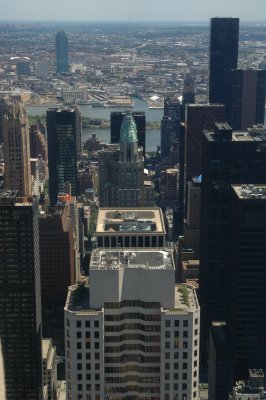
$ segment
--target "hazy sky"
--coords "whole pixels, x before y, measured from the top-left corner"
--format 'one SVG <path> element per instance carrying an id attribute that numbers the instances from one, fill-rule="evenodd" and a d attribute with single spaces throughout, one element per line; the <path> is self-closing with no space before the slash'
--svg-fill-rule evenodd
<path id="1" fill-rule="evenodd" d="M 266 0 L 92 0 L 2 0 L 0 19 L 11 20 L 65 20 L 102 21 L 200 21 L 206 21 L 213 16 L 221 16 L 225 17 L 230 16 L 239 17 L 244 21 L 266 21 Z"/>

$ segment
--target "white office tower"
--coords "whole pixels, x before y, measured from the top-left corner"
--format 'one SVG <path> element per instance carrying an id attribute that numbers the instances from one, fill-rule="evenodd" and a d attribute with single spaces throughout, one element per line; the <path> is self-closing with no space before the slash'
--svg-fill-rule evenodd
<path id="1" fill-rule="evenodd" d="M 175 269 L 172 254 L 169 250 L 149 249 L 130 249 L 126 250 L 98 249 L 92 252 L 90 270 L 89 285 L 86 281 L 70 287 L 65 308 L 66 376 L 67 382 L 67 400 L 115 400 L 122 399 L 135 400 L 139 399 L 156 400 L 176 399 L 185 400 L 198 399 L 199 330 L 200 310 L 194 289 L 188 285 L 175 285 Z"/>

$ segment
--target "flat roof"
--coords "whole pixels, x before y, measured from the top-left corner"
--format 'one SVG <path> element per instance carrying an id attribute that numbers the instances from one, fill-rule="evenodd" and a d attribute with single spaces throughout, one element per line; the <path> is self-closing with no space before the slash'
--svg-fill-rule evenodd
<path id="1" fill-rule="evenodd" d="M 240 185 L 232 185 L 232 187 L 235 193 L 238 197 L 239 199 L 260 200 L 265 200 L 266 198 L 266 183 L 265 185 L 255 184 L 244 184 Z"/>
<path id="2" fill-rule="evenodd" d="M 233 131 L 231 137 L 226 139 L 221 135 L 219 133 L 212 131 L 214 130 L 208 130 L 204 131 L 205 136 L 210 140 L 208 141 L 215 141 L 220 142 L 224 141 L 231 142 L 266 142 L 266 128 L 260 129 L 255 128 L 253 129 L 249 129 L 246 131 Z M 225 131 L 226 133 L 226 128 Z"/>
<path id="3" fill-rule="evenodd" d="M 139 268 L 155 270 L 162 269 L 174 270 L 175 268 L 172 252 L 167 250 L 152 249 L 146 250 L 140 250 L 137 248 L 131 249 L 115 250 L 97 249 L 92 252 L 91 260 L 90 265 L 90 270 L 95 269 L 95 270 L 110 269 Z"/>
<path id="4" fill-rule="evenodd" d="M 118 234 L 123 234 L 128 233 L 132 234 L 149 233 L 165 233 L 165 228 L 161 209 L 157 207 L 152 208 L 119 208 L 115 209 L 111 208 L 99 208 L 96 229 L 95 233 Z"/>

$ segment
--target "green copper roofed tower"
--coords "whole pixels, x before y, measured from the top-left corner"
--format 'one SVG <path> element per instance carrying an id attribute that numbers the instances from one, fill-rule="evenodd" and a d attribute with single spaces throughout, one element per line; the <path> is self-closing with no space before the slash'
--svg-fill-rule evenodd
<path id="1" fill-rule="evenodd" d="M 120 143 L 107 145 L 107 147 L 99 152 L 99 202 L 101 207 L 149 207 L 153 205 L 153 184 L 148 173 L 144 173 L 144 160 L 142 147 L 138 147 L 137 127 L 131 112 L 127 111 L 121 124 L 120 137 Z"/>
<path id="2" fill-rule="evenodd" d="M 124 119 L 123 119 L 121 128 L 120 133 L 120 143 L 138 142 L 137 131 L 137 129 L 136 124 L 131 112 L 130 111 L 126 111 Z"/>
<path id="3" fill-rule="evenodd" d="M 122 123 L 120 133 L 120 161 L 128 161 L 128 162 L 137 160 L 138 152 L 138 142 L 137 129 L 135 121 L 130 111 L 126 111 L 125 116 Z"/>

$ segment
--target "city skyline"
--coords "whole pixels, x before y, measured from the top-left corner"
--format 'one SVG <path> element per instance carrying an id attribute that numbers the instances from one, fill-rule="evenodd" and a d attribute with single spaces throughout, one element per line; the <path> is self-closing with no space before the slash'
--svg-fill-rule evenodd
<path id="1" fill-rule="evenodd" d="M 206 21 L 210 18 L 216 16 L 227 17 L 236 16 L 240 18 L 244 21 L 262 21 L 262 16 L 266 9 L 266 4 L 264 0 L 256 0 L 253 3 L 245 4 L 239 0 L 232 2 L 228 0 L 221 2 L 209 0 L 204 0 L 204 4 L 195 0 L 191 0 L 188 4 L 182 3 L 182 6 L 173 0 L 168 0 L 162 3 L 157 0 L 150 5 L 148 1 L 146 5 L 140 0 L 136 0 L 133 2 L 118 0 L 101 0 L 91 6 L 91 4 L 87 4 L 81 0 L 73 7 L 69 0 L 66 1 L 60 0 L 55 4 L 50 0 L 39 4 L 37 11 L 34 5 L 34 1 L 30 0 L 22 3 L 17 0 L 15 0 L 11 3 L 6 3 L 2 13 L 2 20 L 10 20 L 69 21 L 124 21 L 128 22 L 139 21 Z M 53 12 L 51 17 L 51 8 Z"/>

